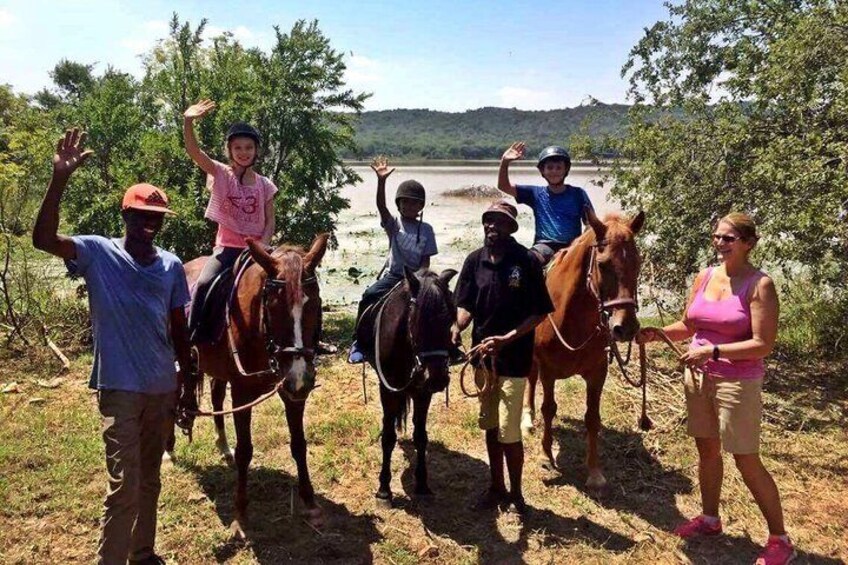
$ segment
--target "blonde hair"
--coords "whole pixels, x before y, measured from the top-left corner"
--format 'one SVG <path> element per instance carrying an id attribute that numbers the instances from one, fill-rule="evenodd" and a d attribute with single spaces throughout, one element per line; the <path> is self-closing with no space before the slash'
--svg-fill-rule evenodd
<path id="1" fill-rule="evenodd" d="M 731 212 L 720 219 L 716 225 L 723 223 L 730 225 L 734 230 L 740 234 L 741 239 L 755 244 L 759 238 L 756 232 L 756 225 L 752 217 L 747 214 L 739 212 Z"/>

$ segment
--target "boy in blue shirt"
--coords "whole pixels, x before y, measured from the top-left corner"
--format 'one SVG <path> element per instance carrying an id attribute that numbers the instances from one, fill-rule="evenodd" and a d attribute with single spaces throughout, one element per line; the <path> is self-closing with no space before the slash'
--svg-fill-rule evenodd
<path id="1" fill-rule="evenodd" d="M 535 228 L 534 243 L 530 250 L 530 256 L 543 266 L 547 264 L 557 251 L 566 247 L 582 233 L 582 224 L 585 208 L 594 209 L 584 189 L 566 184 L 565 179 L 571 167 L 570 156 L 564 148 L 557 146 L 546 147 L 539 155 L 537 167 L 543 177 L 548 182 L 547 186 L 522 185 L 513 185 L 509 179 L 509 166 L 512 161 L 524 158 L 526 147 L 523 142 L 514 142 L 503 154 L 500 164 L 498 182 L 498 189 L 515 198 L 518 204 L 526 204 L 533 210 L 535 218 Z"/>

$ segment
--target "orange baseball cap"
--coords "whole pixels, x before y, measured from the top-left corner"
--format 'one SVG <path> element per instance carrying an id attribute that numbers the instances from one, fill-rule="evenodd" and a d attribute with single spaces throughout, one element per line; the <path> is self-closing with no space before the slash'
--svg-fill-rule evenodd
<path id="1" fill-rule="evenodd" d="M 177 214 L 168 207 L 168 199 L 163 190 L 153 185 L 145 183 L 140 183 L 132 186 L 127 189 L 122 200 L 122 210 L 132 209 L 163 213 L 173 215 Z"/>

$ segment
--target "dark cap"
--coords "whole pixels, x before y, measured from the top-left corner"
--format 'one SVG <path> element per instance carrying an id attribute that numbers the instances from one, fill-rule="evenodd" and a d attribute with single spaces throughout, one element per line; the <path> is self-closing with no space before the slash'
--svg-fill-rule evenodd
<path id="1" fill-rule="evenodd" d="M 515 233 L 518 229 L 517 214 L 517 210 L 515 206 L 506 200 L 498 200 L 490 205 L 481 216 L 484 221 L 487 214 L 501 214 L 509 218 L 511 225 L 511 229 L 510 233 Z"/>

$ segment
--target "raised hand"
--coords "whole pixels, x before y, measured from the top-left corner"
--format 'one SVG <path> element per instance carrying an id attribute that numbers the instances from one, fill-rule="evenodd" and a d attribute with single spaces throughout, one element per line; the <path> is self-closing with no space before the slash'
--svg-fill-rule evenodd
<path id="1" fill-rule="evenodd" d="M 372 170 L 377 174 L 378 180 L 384 180 L 394 172 L 395 168 L 389 169 L 388 161 L 385 156 L 379 155 L 373 159 L 371 166 Z"/>
<path id="2" fill-rule="evenodd" d="M 208 99 L 204 99 L 184 110 L 184 118 L 191 120 L 201 118 L 215 108 L 215 102 Z"/>
<path id="3" fill-rule="evenodd" d="M 58 175 L 68 177 L 94 153 L 92 150 L 83 150 L 84 143 L 87 135 L 85 132 L 80 132 L 79 128 L 74 128 L 66 131 L 64 136 L 58 142 L 56 152 L 52 160 L 53 165 L 54 175 Z"/>
<path id="4" fill-rule="evenodd" d="M 526 150 L 526 146 L 524 142 L 514 142 L 504 153 L 501 158 L 502 161 L 510 162 L 515 160 L 519 160 L 524 158 Z"/>

